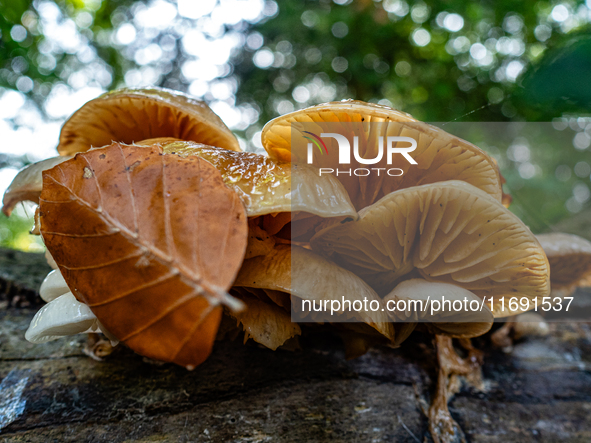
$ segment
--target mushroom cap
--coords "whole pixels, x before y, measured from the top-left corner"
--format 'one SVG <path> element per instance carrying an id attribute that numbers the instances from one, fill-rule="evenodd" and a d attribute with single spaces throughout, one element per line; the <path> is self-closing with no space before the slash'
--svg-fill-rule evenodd
<path id="1" fill-rule="evenodd" d="M 407 275 L 417 275 L 426 280 L 451 283 L 467 289 L 481 298 L 485 297 L 489 305 L 492 298 L 495 318 L 528 310 L 520 306 L 514 312 L 508 307 L 510 297 L 524 297 L 531 299 L 548 295 L 550 290 L 548 261 L 536 238 L 520 220 L 495 199 L 468 183 L 457 181 L 447 181 L 399 190 L 388 195 L 360 212 L 358 221 L 335 224 L 319 231 L 311 240 L 312 250 L 331 257 L 333 261 L 359 275 L 381 294 L 387 294 Z M 506 296 L 505 309 L 501 309 L 500 299 Z"/>
<path id="2" fill-rule="evenodd" d="M 288 305 L 288 310 L 270 300 L 266 302 L 265 298 L 271 291 L 264 291 L 260 289 L 242 288 L 234 288 L 231 292 L 234 296 L 241 300 L 245 303 L 246 309 L 240 312 L 230 312 L 229 315 L 237 320 L 237 322 L 242 324 L 245 334 L 244 340 L 251 338 L 256 342 L 270 349 L 275 350 L 289 339 L 301 334 L 301 327 L 296 323 L 292 323 Z"/>
<path id="3" fill-rule="evenodd" d="M 502 197 L 502 185 L 499 170 L 493 159 L 481 149 L 438 128 L 416 120 L 410 115 L 388 107 L 354 100 L 347 100 L 318 105 L 278 117 L 266 124 L 262 132 L 262 143 L 272 159 L 302 163 L 306 162 L 308 141 L 302 132 L 307 131 L 315 134 L 328 133 L 339 133 L 352 141 L 354 135 L 359 136 L 359 155 L 366 159 L 377 158 L 379 136 L 398 136 L 411 137 L 417 141 L 417 148 L 410 154 L 418 165 L 412 165 L 399 155 L 394 158 L 395 165 L 387 166 L 385 155 L 379 163 L 370 166 L 359 164 L 351 154 L 351 167 L 397 167 L 405 172 L 397 177 L 374 173 L 364 177 L 349 176 L 341 174 L 337 177 L 344 185 L 357 209 L 370 205 L 383 196 L 398 189 L 452 179 L 466 181 L 501 201 Z M 336 139 L 323 138 L 328 150 L 324 155 L 314 151 L 313 164 L 319 168 L 339 168 L 339 158 Z M 292 127 L 298 133 L 292 135 Z"/>
<path id="4" fill-rule="evenodd" d="M 50 271 L 43 281 L 39 290 L 39 295 L 45 302 L 49 302 L 66 293 L 70 291 L 61 273 L 58 269 L 53 269 L 55 270 Z"/>
<path id="5" fill-rule="evenodd" d="M 236 152 L 196 143 L 181 141 L 160 144 L 165 154 L 175 153 L 182 157 L 195 155 L 207 160 L 219 170 L 226 185 L 232 188 L 240 197 L 246 208 L 249 217 L 281 212 L 292 212 L 301 211 L 324 217 L 348 216 L 357 218 L 357 214 L 346 192 L 341 184 L 334 176 L 325 174 L 320 176 L 315 168 L 305 165 L 293 165 L 289 163 L 273 160 L 258 154 L 246 152 Z"/>
<path id="6" fill-rule="evenodd" d="M 15 177 L 5 192 L 3 198 L 3 204 L 2 211 L 5 215 L 9 216 L 13 209 L 19 202 L 28 200 L 38 204 L 43 182 L 42 175 L 42 171 L 50 169 L 59 164 L 70 159 L 70 156 L 54 157 L 30 164 L 21 169 Z"/>
<path id="7" fill-rule="evenodd" d="M 515 317 L 513 325 L 513 338 L 516 340 L 526 337 L 537 337 L 546 336 L 549 334 L 550 330 L 549 326 L 545 319 L 540 314 L 533 312 L 526 312 Z"/>
<path id="8" fill-rule="evenodd" d="M 459 286 L 447 283 L 435 282 L 430 282 L 423 279 L 411 279 L 400 282 L 384 299 L 386 306 L 390 300 L 396 303 L 403 300 L 402 306 L 406 306 L 406 311 L 388 310 L 390 317 L 397 321 L 429 322 L 431 327 L 444 334 L 458 338 L 469 338 L 479 336 L 487 332 L 491 327 L 494 321 L 494 316 L 488 307 L 481 299 L 471 292 Z M 441 302 L 445 300 L 451 303 L 460 301 L 461 308 L 457 311 L 452 305 L 450 310 L 445 306 L 432 304 L 436 301 Z M 477 302 L 479 310 L 465 309 L 462 304 L 466 299 L 468 305 L 473 301 Z M 418 309 L 410 309 L 416 306 L 412 300 L 422 302 Z"/>
<path id="9" fill-rule="evenodd" d="M 354 301 L 367 299 L 368 303 L 374 300 L 381 301 L 377 294 L 364 282 L 358 277 L 352 273 L 319 256 L 312 251 L 297 246 L 277 245 L 271 253 L 265 256 L 260 256 L 245 260 L 234 283 L 234 287 L 255 288 L 278 291 L 290 294 L 292 298 L 292 309 L 296 309 L 301 306 L 299 302 L 294 301 L 293 297 L 303 300 L 322 302 L 326 300 L 347 300 Z M 364 310 L 356 312 L 339 311 L 339 315 L 330 317 L 330 322 L 343 321 L 364 322 L 389 340 L 394 342 L 395 336 L 395 330 L 386 313 L 380 309 L 378 311 Z M 310 314 L 296 310 L 295 313 L 303 318 Z M 328 321 L 331 312 L 322 315 L 322 321 Z M 310 321 L 317 321 L 313 317 Z"/>
<path id="10" fill-rule="evenodd" d="M 141 141 L 137 144 L 145 147 L 159 145 L 165 153 L 175 153 L 182 157 L 193 155 L 199 156 L 215 166 L 221 173 L 226 185 L 232 188 L 240 197 L 246 208 L 249 217 L 286 212 L 302 211 L 322 217 L 332 217 L 343 216 L 356 218 L 357 214 L 346 192 L 339 181 L 331 175 L 319 175 L 315 168 L 304 165 L 293 165 L 283 162 L 276 162 L 262 155 L 244 152 L 236 152 L 197 143 L 181 141 L 173 138 L 162 138 Z M 71 158 L 58 156 L 27 166 L 15 178 L 5 194 L 3 211 L 8 214 L 16 204 L 23 200 L 30 200 L 38 203 L 42 188 L 42 171 L 47 170 Z"/>
<path id="11" fill-rule="evenodd" d="M 99 327 L 98 320 L 87 305 L 78 301 L 70 291 L 54 299 L 42 307 L 35 315 L 28 329 L 25 334 L 25 338 L 30 342 L 35 343 L 42 343 L 67 336 L 85 332 L 101 332 Z"/>
<path id="12" fill-rule="evenodd" d="M 575 235 L 563 233 L 538 234 L 537 238 L 544 250 L 548 258 L 550 264 L 552 289 L 572 288 L 578 286 L 586 286 L 591 285 L 591 242 L 581 237 Z"/>
<path id="13" fill-rule="evenodd" d="M 178 92 L 161 88 L 148 89 L 121 89 L 104 94 L 86 103 L 67 120 L 61 129 L 58 151 L 61 155 L 70 155 L 88 150 L 92 147 L 99 147 L 108 145 L 115 141 L 129 144 L 141 140 L 158 137 L 172 137 L 204 143 L 235 151 L 240 151 L 239 143 L 231 131 L 223 122 L 205 103 Z"/>

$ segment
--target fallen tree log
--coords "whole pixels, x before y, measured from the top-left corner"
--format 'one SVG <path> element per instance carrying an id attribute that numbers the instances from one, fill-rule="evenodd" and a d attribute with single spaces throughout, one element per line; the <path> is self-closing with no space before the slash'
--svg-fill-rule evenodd
<path id="1" fill-rule="evenodd" d="M 347 442 L 374 441 L 418 442 L 430 441 L 425 413 L 436 377 L 434 348 L 430 337 L 416 332 L 400 349 L 378 348 L 355 360 L 346 360 L 339 339 L 325 333 L 312 333 L 302 338 L 300 351 L 271 351 L 237 341 L 216 343 L 213 355 L 192 373 L 170 364 L 157 365 L 121 347 L 102 361 L 93 360 L 83 353 L 86 339 L 83 335 L 34 346 L 24 340 L 24 334 L 39 302 L 35 291 L 48 269 L 42 255 L 0 250 L 0 289 L 2 304 L 0 311 L 0 442 L 71 442 L 175 441 L 184 442 L 308 442 L 329 440 Z M 482 391 L 465 384 L 450 403 L 450 411 L 471 442 L 578 442 L 591 441 L 591 323 L 550 323 L 550 336 L 519 341 L 510 355 L 492 348 L 488 335 L 473 341 L 484 353 L 484 387 Z"/>

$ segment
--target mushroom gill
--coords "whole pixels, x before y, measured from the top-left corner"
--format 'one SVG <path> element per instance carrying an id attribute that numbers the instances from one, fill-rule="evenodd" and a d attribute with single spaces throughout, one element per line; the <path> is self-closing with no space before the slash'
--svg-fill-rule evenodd
<path id="1" fill-rule="evenodd" d="M 231 131 L 213 111 L 203 102 L 177 91 L 154 87 L 146 89 L 121 89 L 106 93 L 88 102 L 79 109 L 66 121 L 61 130 L 58 149 L 59 155 L 70 155 L 110 144 L 114 141 L 130 144 L 136 141 L 159 137 L 171 137 L 203 143 L 234 151 L 240 151 L 238 141 Z"/>
<path id="2" fill-rule="evenodd" d="M 521 305 L 512 311 L 509 307 L 510 297 L 532 299 L 547 296 L 550 290 L 548 261 L 536 238 L 524 224 L 498 201 L 468 183 L 457 181 L 448 181 L 404 189 L 392 193 L 359 212 L 359 220 L 346 223 L 336 223 L 319 231 L 311 240 L 313 250 L 332 259 L 338 264 L 360 276 L 381 294 L 387 294 L 401 281 L 416 273 L 425 280 L 451 283 L 470 291 L 486 301 L 497 318 L 529 310 Z"/>
<path id="3" fill-rule="evenodd" d="M 575 235 L 563 233 L 538 234 L 537 238 L 548 258 L 550 266 L 551 278 L 550 278 L 552 290 L 558 290 L 562 291 L 567 295 L 578 286 L 591 286 L 591 242 L 581 237 Z"/>

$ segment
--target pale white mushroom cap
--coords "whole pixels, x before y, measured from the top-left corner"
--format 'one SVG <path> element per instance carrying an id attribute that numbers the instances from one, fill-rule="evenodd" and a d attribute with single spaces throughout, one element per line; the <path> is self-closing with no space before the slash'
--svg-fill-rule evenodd
<path id="1" fill-rule="evenodd" d="M 542 316 L 534 312 L 527 312 L 516 316 L 513 327 L 514 331 L 514 338 L 518 340 L 519 339 L 528 336 L 546 336 L 550 333 L 549 325 Z"/>
<path id="2" fill-rule="evenodd" d="M 70 291 L 59 269 L 55 269 L 48 274 L 44 280 L 39 291 L 41 298 L 48 303 L 39 310 L 34 317 L 25 335 L 26 339 L 33 343 L 43 343 L 67 336 L 83 333 L 103 333 L 110 341 L 114 347 L 118 342 L 117 338 L 108 332 L 92 312 L 87 305 L 77 300 Z"/>
<path id="3" fill-rule="evenodd" d="M 45 278 L 40 287 L 39 292 L 40 296 L 45 302 L 49 302 L 70 291 L 60 271 L 56 269 L 51 271 Z"/>
<path id="4" fill-rule="evenodd" d="M 42 172 L 51 168 L 71 158 L 70 156 L 58 156 L 37 162 L 27 166 L 20 170 L 6 191 L 3 198 L 3 211 L 8 215 L 17 203 L 24 200 L 29 200 L 38 203 L 39 196 L 41 192 L 43 183 Z"/>
<path id="5" fill-rule="evenodd" d="M 50 341 L 66 336 L 87 332 L 100 332 L 97 318 L 92 312 L 88 306 L 78 301 L 71 292 L 67 292 L 51 301 L 40 309 L 35 315 L 28 329 L 25 334 L 25 338 L 32 343 L 42 343 Z"/>

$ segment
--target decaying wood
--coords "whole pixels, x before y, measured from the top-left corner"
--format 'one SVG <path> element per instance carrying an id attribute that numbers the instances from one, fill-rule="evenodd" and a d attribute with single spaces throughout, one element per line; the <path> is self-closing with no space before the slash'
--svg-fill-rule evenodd
<path id="1" fill-rule="evenodd" d="M 41 283 L 47 274 L 51 269 L 46 260 L 43 254 L 28 253 L 9 249 L 0 249 L 0 308 L 16 306 L 21 307 L 35 305 L 42 303 L 37 291 Z"/>
<path id="2" fill-rule="evenodd" d="M 5 407 L 7 397 L 17 412 L 7 424 L 0 410 L 0 442 L 117 442 L 132 441 L 211 442 L 304 442 L 327 441 L 352 442 L 378 441 L 417 442 L 430 441 L 427 419 L 422 410 L 434 393 L 436 378 L 436 357 L 430 336 L 416 333 L 398 349 L 378 348 L 357 359 L 347 361 L 338 338 L 311 330 L 301 338 L 301 352 L 272 351 L 243 344 L 240 338 L 233 342 L 217 342 L 212 356 L 192 373 L 172 364 L 158 365 L 119 347 L 100 363 L 85 355 L 86 337 L 80 336 L 34 346 L 23 339 L 34 308 L 4 307 L 0 312 L 0 409 Z M 591 440 L 591 323 L 550 323 L 550 336 L 517 342 L 511 355 L 492 348 L 488 335 L 472 341 L 484 354 L 484 389 L 480 391 L 465 383 L 450 402 L 451 415 L 462 428 L 468 442 L 586 442 Z M 0 250 L 2 289 L 11 285 L 31 292 L 47 271 L 41 256 Z M 581 301 L 591 294 L 579 292 Z"/>

